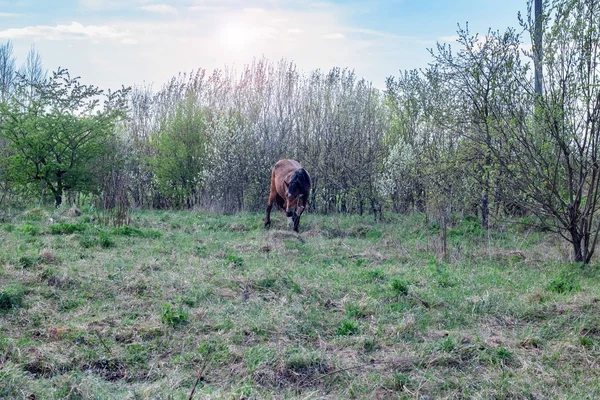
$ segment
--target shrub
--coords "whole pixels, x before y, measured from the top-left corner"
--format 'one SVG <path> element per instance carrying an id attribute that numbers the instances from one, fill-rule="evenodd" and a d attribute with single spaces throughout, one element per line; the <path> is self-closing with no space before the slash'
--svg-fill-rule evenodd
<path id="1" fill-rule="evenodd" d="M 158 231 L 154 230 L 144 230 L 126 225 L 121 226 L 121 227 L 114 229 L 113 233 L 117 235 L 127 236 L 131 237 L 154 238 L 158 238 L 162 237 L 162 233 Z"/>
<path id="2" fill-rule="evenodd" d="M 106 248 L 110 248 L 115 246 L 115 243 L 108 233 L 104 232 L 100 232 L 99 235 L 99 239 L 101 247 Z"/>
<path id="3" fill-rule="evenodd" d="M 391 287 L 392 285 L 392 290 L 396 296 L 404 296 L 408 295 L 409 287 L 409 283 L 406 281 L 399 279 L 394 279 L 392 282 Z"/>
<path id="4" fill-rule="evenodd" d="M 582 290 L 581 287 L 576 276 L 573 272 L 563 272 L 550 281 L 547 286 L 547 290 L 556 293 L 561 294 L 574 292 Z"/>
<path id="5" fill-rule="evenodd" d="M 40 234 L 40 228 L 36 225 L 29 223 L 27 223 L 20 228 L 22 232 L 31 236 L 36 236 Z"/>
<path id="6" fill-rule="evenodd" d="M 39 260 L 37 257 L 29 256 L 23 256 L 19 258 L 19 264 L 22 268 L 27 269 L 32 268 L 37 264 Z"/>
<path id="7" fill-rule="evenodd" d="M 84 248 L 90 248 L 98 244 L 99 244 L 99 240 L 89 235 L 85 235 L 81 237 L 80 237 L 78 241 L 80 246 Z"/>
<path id="8" fill-rule="evenodd" d="M 79 223 L 75 224 L 69 223 L 58 223 L 56 224 L 50 225 L 50 233 L 54 235 L 65 234 L 72 234 L 76 232 L 83 232 L 86 228 L 84 224 Z"/>
<path id="9" fill-rule="evenodd" d="M 382 236 L 382 232 L 378 230 L 374 229 L 369 231 L 368 231 L 365 236 L 366 236 L 366 239 L 380 239 Z"/>
<path id="10" fill-rule="evenodd" d="M 24 289 L 22 285 L 18 284 L 14 284 L 0 290 L 0 310 L 9 310 L 9 309 L 21 307 L 24 295 Z"/>

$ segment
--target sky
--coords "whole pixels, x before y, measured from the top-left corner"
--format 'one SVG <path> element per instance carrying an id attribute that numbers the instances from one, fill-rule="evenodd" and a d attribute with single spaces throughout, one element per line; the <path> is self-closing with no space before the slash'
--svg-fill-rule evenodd
<path id="1" fill-rule="evenodd" d="M 39 52 L 46 69 L 68 68 L 72 75 L 81 76 L 83 82 L 97 85 L 104 89 L 145 84 L 158 88 L 175 74 L 201 68 L 211 71 L 216 68 L 231 67 L 239 70 L 254 59 L 264 57 L 274 62 L 284 58 L 295 63 L 304 73 L 315 69 L 328 70 L 333 67 L 347 67 L 379 88 L 384 88 L 386 77 L 399 74 L 402 70 L 426 67 L 431 58 L 427 49 L 435 47 L 437 42 L 454 43 L 458 23 L 463 27 L 467 22 L 471 32 L 487 33 L 489 28 L 503 31 L 508 27 L 518 27 L 517 12 L 526 13 L 527 0 L 372 0 L 368 1 L 316 0 L 0 0 L 0 44 L 12 41 L 18 65 L 22 64 L 32 46 Z"/>

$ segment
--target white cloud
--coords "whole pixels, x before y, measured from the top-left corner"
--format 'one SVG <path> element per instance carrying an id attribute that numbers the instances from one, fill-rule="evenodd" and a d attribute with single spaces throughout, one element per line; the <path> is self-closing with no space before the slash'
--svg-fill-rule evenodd
<path id="1" fill-rule="evenodd" d="M 140 7 L 143 10 L 150 12 L 164 14 L 173 14 L 177 13 L 177 9 L 175 7 L 165 4 L 152 4 Z"/>
<path id="2" fill-rule="evenodd" d="M 341 33 L 330 33 L 323 35 L 324 38 L 332 40 L 336 40 L 345 39 L 345 35 Z"/>
<path id="3" fill-rule="evenodd" d="M 452 35 L 448 36 L 443 36 L 439 38 L 439 41 L 446 42 L 454 43 L 455 42 L 459 39 L 459 36 L 457 35 Z"/>
<path id="4" fill-rule="evenodd" d="M 115 87 L 145 82 L 155 82 L 158 86 L 177 73 L 200 68 L 211 70 L 227 66 L 238 70 L 255 58 L 264 57 L 274 62 L 283 58 L 295 62 L 300 70 L 307 72 L 314 69 L 326 70 L 334 66 L 355 68 L 357 75 L 373 81 L 381 88 L 386 77 L 396 73 L 399 69 L 420 67 L 430 58 L 420 38 L 403 37 L 382 31 L 365 30 L 346 22 L 337 5 L 323 4 L 316 7 L 272 7 L 273 0 L 244 0 L 243 6 L 253 8 L 241 8 L 239 0 L 206 0 L 187 3 L 186 12 L 179 12 L 177 24 L 168 21 L 144 20 L 148 15 L 138 13 L 135 19 L 110 21 L 94 16 L 95 25 L 86 25 L 83 20 L 65 25 L 50 26 L 46 25 L 0 30 L 0 38 L 12 38 L 17 51 L 25 56 L 34 39 L 46 66 L 51 69 L 59 65 L 68 67 L 74 73 L 102 87 Z M 126 3 L 131 9 L 139 11 L 143 0 L 131 0 Z M 99 6 L 108 5 L 111 0 L 85 0 Z"/>
<path id="5" fill-rule="evenodd" d="M 0 18 L 8 18 L 17 17 L 21 16 L 21 14 L 11 13 L 0 12 Z"/>
<path id="6" fill-rule="evenodd" d="M 95 10 L 117 9 L 120 8 L 134 8 L 142 4 L 146 4 L 151 2 L 151 0 L 78 0 L 78 4 L 83 7 L 88 9 Z"/>
<path id="7" fill-rule="evenodd" d="M 14 39 L 19 38 L 24 38 L 28 37 L 36 39 L 54 40 L 73 39 L 116 39 L 127 40 L 128 36 L 126 31 L 121 31 L 109 26 L 105 25 L 100 26 L 96 25 L 83 25 L 77 22 L 73 22 L 69 25 L 59 25 L 53 26 L 45 25 L 29 26 L 21 28 L 13 28 L 0 31 L 0 38 Z"/>
<path id="8" fill-rule="evenodd" d="M 223 11 L 227 10 L 227 8 L 222 6 L 218 6 L 200 5 L 195 5 L 197 6 L 193 6 L 189 7 L 189 10 L 193 12 L 212 12 Z"/>

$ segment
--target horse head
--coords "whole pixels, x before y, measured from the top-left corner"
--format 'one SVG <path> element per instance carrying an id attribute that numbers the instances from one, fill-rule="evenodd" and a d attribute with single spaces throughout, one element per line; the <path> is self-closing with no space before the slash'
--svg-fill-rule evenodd
<path id="1" fill-rule="evenodd" d="M 286 196 L 288 201 L 292 201 L 301 195 L 299 192 L 300 192 L 299 188 L 299 184 L 297 181 L 293 181 L 289 182 L 288 181 L 284 181 L 284 182 L 286 189 Z"/>

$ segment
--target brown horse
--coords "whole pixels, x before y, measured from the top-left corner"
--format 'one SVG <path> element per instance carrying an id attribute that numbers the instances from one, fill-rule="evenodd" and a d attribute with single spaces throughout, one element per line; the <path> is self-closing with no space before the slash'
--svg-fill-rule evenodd
<path id="1" fill-rule="evenodd" d="M 276 203 L 280 209 L 285 209 L 289 225 L 294 231 L 298 232 L 300 217 L 304 211 L 307 205 L 309 192 L 311 188 L 311 180 L 309 175 L 299 162 L 289 159 L 277 161 L 272 170 L 270 185 L 270 192 L 266 210 L 266 216 L 264 222 L 265 228 L 270 228 L 270 214 L 274 203 Z"/>

